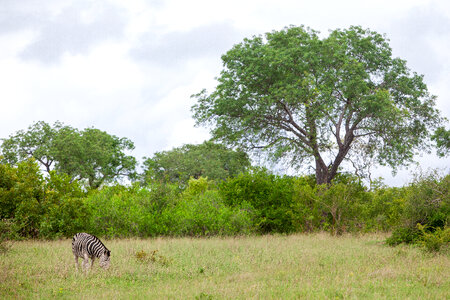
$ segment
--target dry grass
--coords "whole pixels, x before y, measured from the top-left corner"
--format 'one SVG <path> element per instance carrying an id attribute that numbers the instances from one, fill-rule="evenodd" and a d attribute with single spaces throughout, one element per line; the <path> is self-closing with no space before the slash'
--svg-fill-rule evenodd
<path id="1" fill-rule="evenodd" d="M 100 269 L 97 261 L 92 272 L 87 275 L 75 272 L 70 240 L 46 242 L 30 241 L 16 242 L 8 253 L 0 256 L 0 299 L 52 298 L 77 299 L 83 298 L 124 299 L 172 298 L 177 299 L 246 299 L 250 298 L 317 299 L 331 298 L 414 299 L 450 299 L 450 257 L 443 255 L 432 256 L 412 247 L 401 247 L 393 248 L 383 245 L 384 235 L 377 235 L 332 237 L 326 234 L 197 239 L 183 238 L 178 239 L 164 238 L 144 240 L 115 240 L 103 241 L 112 252 L 112 264 L 108 272 Z"/>

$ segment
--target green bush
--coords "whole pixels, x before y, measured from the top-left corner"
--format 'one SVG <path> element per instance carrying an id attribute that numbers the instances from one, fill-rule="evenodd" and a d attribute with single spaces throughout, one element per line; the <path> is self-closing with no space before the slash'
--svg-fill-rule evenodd
<path id="1" fill-rule="evenodd" d="M 167 234 L 169 231 L 169 227 L 173 220 L 168 211 L 175 203 L 178 196 L 177 187 L 170 185 L 156 183 L 146 187 L 140 187 L 136 184 L 128 188 L 121 186 L 106 187 L 99 191 L 94 191 L 89 195 L 85 201 L 90 217 L 88 227 L 91 232 L 101 236 L 116 237 L 129 237 L 133 236 L 146 237 Z"/>
<path id="2" fill-rule="evenodd" d="M 178 185 L 155 182 L 150 182 L 145 186 L 134 184 L 130 186 L 106 186 L 99 190 L 84 191 L 77 181 L 72 181 L 69 176 L 52 172 L 46 178 L 42 175 L 36 162 L 29 159 L 14 166 L 0 163 L 0 244 L 7 245 L 2 241 L 19 238 L 50 238 L 69 237 L 79 231 L 86 231 L 100 236 L 117 237 L 146 237 L 166 235 L 187 236 L 234 235 L 254 233 L 285 233 L 324 230 L 337 234 L 350 231 L 388 231 L 394 229 L 387 243 L 391 245 L 402 243 L 417 243 L 432 251 L 447 247 L 450 210 L 450 175 L 442 176 L 431 174 L 418 178 L 408 186 L 400 188 L 379 187 L 369 192 L 355 176 L 348 174 L 339 174 L 330 186 L 316 186 L 313 176 L 294 177 L 274 175 L 264 169 L 256 168 L 232 178 L 217 183 L 206 178 L 190 179 L 185 190 L 181 191 Z"/>
<path id="3" fill-rule="evenodd" d="M 51 238 L 62 236 L 69 236 L 81 227 L 76 225 L 81 219 L 85 218 L 82 201 L 79 199 L 84 197 L 84 193 L 77 181 L 71 181 L 67 175 L 59 175 L 54 172 L 50 172 L 49 176 L 44 179 L 38 165 L 33 159 L 18 163 L 17 167 L 13 167 L 7 164 L 0 164 L 0 172 L 2 176 L 0 180 L 0 215 L 1 219 L 11 219 L 15 226 L 19 236 L 36 238 L 40 237 Z"/>
<path id="4" fill-rule="evenodd" d="M 421 226 L 423 225 L 418 224 L 418 228 L 422 235 L 421 239 L 419 240 L 419 244 L 423 246 L 428 252 L 438 252 L 444 247 L 448 248 L 450 241 L 450 227 L 443 228 L 438 228 L 431 232 L 428 231 L 426 226 Z"/>
<path id="5" fill-rule="evenodd" d="M 308 177 L 300 177 L 293 180 L 293 201 L 291 205 L 292 213 L 292 220 L 295 231 L 300 232 L 310 232 L 318 230 L 321 226 L 323 217 L 321 209 L 319 205 L 319 197 L 317 193 L 317 188 L 314 181 L 312 183 Z"/>
<path id="6" fill-rule="evenodd" d="M 405 211 L 405 226 L 414 227 L 418 224 L 426 225 L 431 228 L 442 228 L 449 222 L 450 212 L 450 175 L 442 177 L 435 173 L 433 173 L 419 177 L 408 187 L 407 200 Z"/>
<path id="7" fill-rule="evenodd" d="M 173 218 L 170 212 L 171 209 L 176 203 L 180 193 L 176 184 L 155 183 L 155 182 L 142 189 L 134 189 L 134 193 L 137 193 L 138 203 L 136 204 L 140 206 L 140 212 L 137 221 L 139 232 L 139 236 L 147 237 L 152 236 L 166 235 L 169 234 L 171 225 L 173 222 Z"/>
<path id="8" fill-rule="evenodd" d="M 183 193 L 177 204 L 171 212 L 173 218 L 173 222 L 170 231 L 172 235 L 206 236 L 215 235 L 226 235 L 247 234 L 252 231 L 253 224 L 251 218 L 251 214 L 248 210 L 238 206 L 234 207 L 230 207 L 225 204 L 217 189 L 211 189 L 214 182 L 210 182 L 205 178 L 201 177 L 198 179 L 191 178 L 188 183 L 188 187 Z"/>
<path id="9" fill-rule="evenodd" d="M 219 191 L 224 200 L 226 205 L 233 207 L 238 207 L 245 205 L 254 209 L 254 221 L 260 233 L 267 233 L 276 232 L 283 233 L 294 232 L 296 228 L 294 222 L 292 209 L 294 204 L 293 199 L 294 194 L 293 185 L 294 181 L 292 177 L 284 176 L 276 176 L 263 169 L 254 169 L 253 171 L 241 174 L 234 178 L 230 178 L 226 181 L 221 183 L 219 187 Z"/>
<path id="10" fill-rule="evenodd" d="M 46 198 L 45 189 L 45 182 L 37 164 L 34 160 L 31 159 L 26 161 L 18 163 L 17 167 L 12 168 L 12 172 L 16 173 L 14 177 L 15 181 L 10 189 L 5 191 L 6 197 L 13 201 L 13 205 L 9 207 L 13 209 L 7 213 L 10 215 L 3 215 L 2 218 L 13 218 L 15 223 L 18 227 L 20 236 L 25 237 L 31 237 L 35 238 L 39 237 L 39 227 L 42 217 L 45 213 Z"/>
<path id="11" fill-rule="evenodd" d="M 88 212 L 83 200 L 85 195 L 78 181 L 72 181 L 70 177 L 65 174 L 61 174 L 51 171 L 49 175 L 46 179 L 45 192 L 45 201 L 43 204 L 45 212 L 41 219 L 39 229 L 40 237 L 49 238 L 70 237 L 77 233 L 86 229 L 84 224 L 89 217 Z"/>
<path id="12" fill-rule="evenodd" d="M 449 223 L 450 211 L 450 175 L 440 176 L 435 173 L 432 173 L 425 176 L 420 177 L 406 188 L 406 196 L 404 212 L 402 216 L 400 226 L 394 230 L 391 237 L 387 239 L 387 243 L 391 245 L 396 245 L 402 243 L 421 243 L 433 250 L 437 245 L 442 233 L 446 234 L 445 226 Z"/>
<path id="13" fill-rule="evenodd" d="M 365 221 L 365 231 L 390 231 L 394 228 L 398 227 L 404 212 L 406 200 L 406 188 L 388 187 L 382 187 L 371 192 L 369 201 L 363 209 L 363 214 Z"/>
<path id="14" fill-rule="evenodd" d="M 360 231 L 365 227 L 366 221 L 363 211 L 370 201 L 370 195 L 359 179 L 351 175 L 345 174 L 336 177 L 336 181 L 333 181 L 331 186 L 320 186 L 317 191 L 319 204 L 324 216 L 327 217 L 324 220 L 323 229 L 328 229 L 334 234 L 340 234 L 351 231 Z"/>
<path id="15" fill-rule="evenodd" d="M 0 219 L 0 254 L 3 254 L 9 251 L 11 247 L 12 242 L 10 241 L 20 239 L 20 237 L 18 233 L 18 227 L 15 223 L 13 219 Z"/>
<path id="16" fill-rule="evenodd" d="M 42 219 L 39 226 L 40 237 L 49 239 L 63 237 L 71 237 L 78 232 L 82 232 L 87 230 L 86 222 L 90 217 L 87 208 L 84 203 L 84 198 L 79 198 L 64 197 L 59 199 L 58 204 L 52 205 Z"/>
<path id="17" fill-rule="evenodd" d="M 403 227 L 399 227 L 394 230 L 389 238 L 387 238 L 386 243 L 391 246 L 395 246 L 400 244 L 403 243 L 410 244 L 418 242 L 421 238 L 421 233 L 417 228 Z"/>
<path id="18" fill-rule="evenodd" d="M 90 232 L 97 235 L 111 237 L 122 237 L 139 236 L 139 232 L 138 223 L 142 215 L 140 211 L 142 207 L 138 204 L 140 199 L 133 192 L 122 186 L 114 186 L 112 187 L 106 187 L 101 190 L 96 191 L 92 191 L 85 201 L 85 204 L 91 217 L 87 226 Z"/>

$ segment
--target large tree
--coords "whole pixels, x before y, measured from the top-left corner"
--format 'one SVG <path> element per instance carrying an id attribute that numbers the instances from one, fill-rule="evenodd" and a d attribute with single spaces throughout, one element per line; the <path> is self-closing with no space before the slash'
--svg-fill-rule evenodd
<path id="1" fill-rule="evenodd" d="M 52 126 L 42 121 L 30 125 L 27 131 L 21 130 L 4 140 L 1 146 L 3 161 L 14 165 L 31 157 L 35 159 L 49 172 L 54 169 L 58 172 L 68 174 L 74 180 L 84 181 L 92 188 L 98 188 L 103 182 L 110 182 L 121 176 L 135 176 L 136 158 L 126 155 L 125 151 L 134 149 L 134 145 L 128 138 L 120 138 L 95 128 L 87 128 L 81 131 L 58 122 Z"/>
<path id="2" fill-rule="evenodd" d="M 192 108 L 197 124 L 209 126 L 214 139 L 249 150 L 263 149 L 274 158 L 290 159 L 292 167 L 314 162 L 317 184 L 330 183 L 344 160 L 354 157 L 374 160 L 381 165 L 388 165 L 394 168 L 411 162 L 418 151 L 428 149 L 430 131 L 440 123 L 441 119 L 435 105 L 435 96 L 430 95 L 422 76 L 410 71 L 403 59 L 392 57 L 392 51 L 385 37 L 375 32 L 359 27 L 331 31 L 327 37 L 321 38 L 318 32 L 302 27 L 290 27 L 248 39 L 236 45 L 222 57 L 224 68 L 220 74 L 216 88 L 210 94 L 205 90 L 194 96 L 198 101 Z"/>
<path id="3" fill-rule="evenodd" d="M 202 177 L 207 177 L 212 180 L 223 180 L 235 176 L 244 171 L 250 166 L 250 161 L 247 154 L 241 151 L 229 149 L 223 145 L 217 144 L 210 142 L 206 142 L 198 145 L 188 144 L 168 151 L 158 152 L 154 154 L 152 158 L 145 158 L 144 164 L 145 170 L 143 175 L 144 181 L 153 180 L 174 182 L 185 185 L 191 177 L 196 178 Z"/>

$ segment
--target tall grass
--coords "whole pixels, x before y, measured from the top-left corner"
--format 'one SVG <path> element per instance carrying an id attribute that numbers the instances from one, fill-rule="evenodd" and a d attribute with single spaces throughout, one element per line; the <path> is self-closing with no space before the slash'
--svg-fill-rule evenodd
<path id="1" fill-rule="evenodd" d="M 192 299 L 218 299 L 279 298 L 288 299 L 296 298 L 313 299 L 336 298 L 403 299 L 448 299 L 450 295 L 450 258 L 445 255 L 431 255 L 409 246 L 389 247 L 384 245 L 385 235 L 344 236 L 334 237 L 320 233 L 308 235 L 273 235 L 250 237 L 192 239 L 188 238 L 174 238 L 104 240 L 105 245 L 112 251 L 112 265 L 108 271 L 100 269 L 97 261 L 92 271 L 86 275 L 75 271 L 70 240 L 50 241 L 22 241 L 14 243 L 10 251 L 0 256 L 0 299 L 30 298 L 99 299 L 149 299 L 153 298 Z"/>

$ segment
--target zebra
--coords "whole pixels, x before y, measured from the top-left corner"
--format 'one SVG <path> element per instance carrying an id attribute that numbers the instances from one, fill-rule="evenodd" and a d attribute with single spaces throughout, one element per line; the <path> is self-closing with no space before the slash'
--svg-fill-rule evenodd
<path id="1" fill-rule="evenodd" d="M 83 258 L 82 267 L 88 270 L 93 266 L 95 258 L 99 258 L 99 263 L 101 268 L 108 269 L 110 265 L 110 257 L 111 253 L 98 238 L 94 236 L 87 233 L 78 233 L 73 236 L 72 242 L 72 251 L 74 255 L 75 261 L 76 270 L 78 271 L 79 267 L 78 260 L 79 257 Z M 89 267 L 89 257 L 92 261 Z"/>

